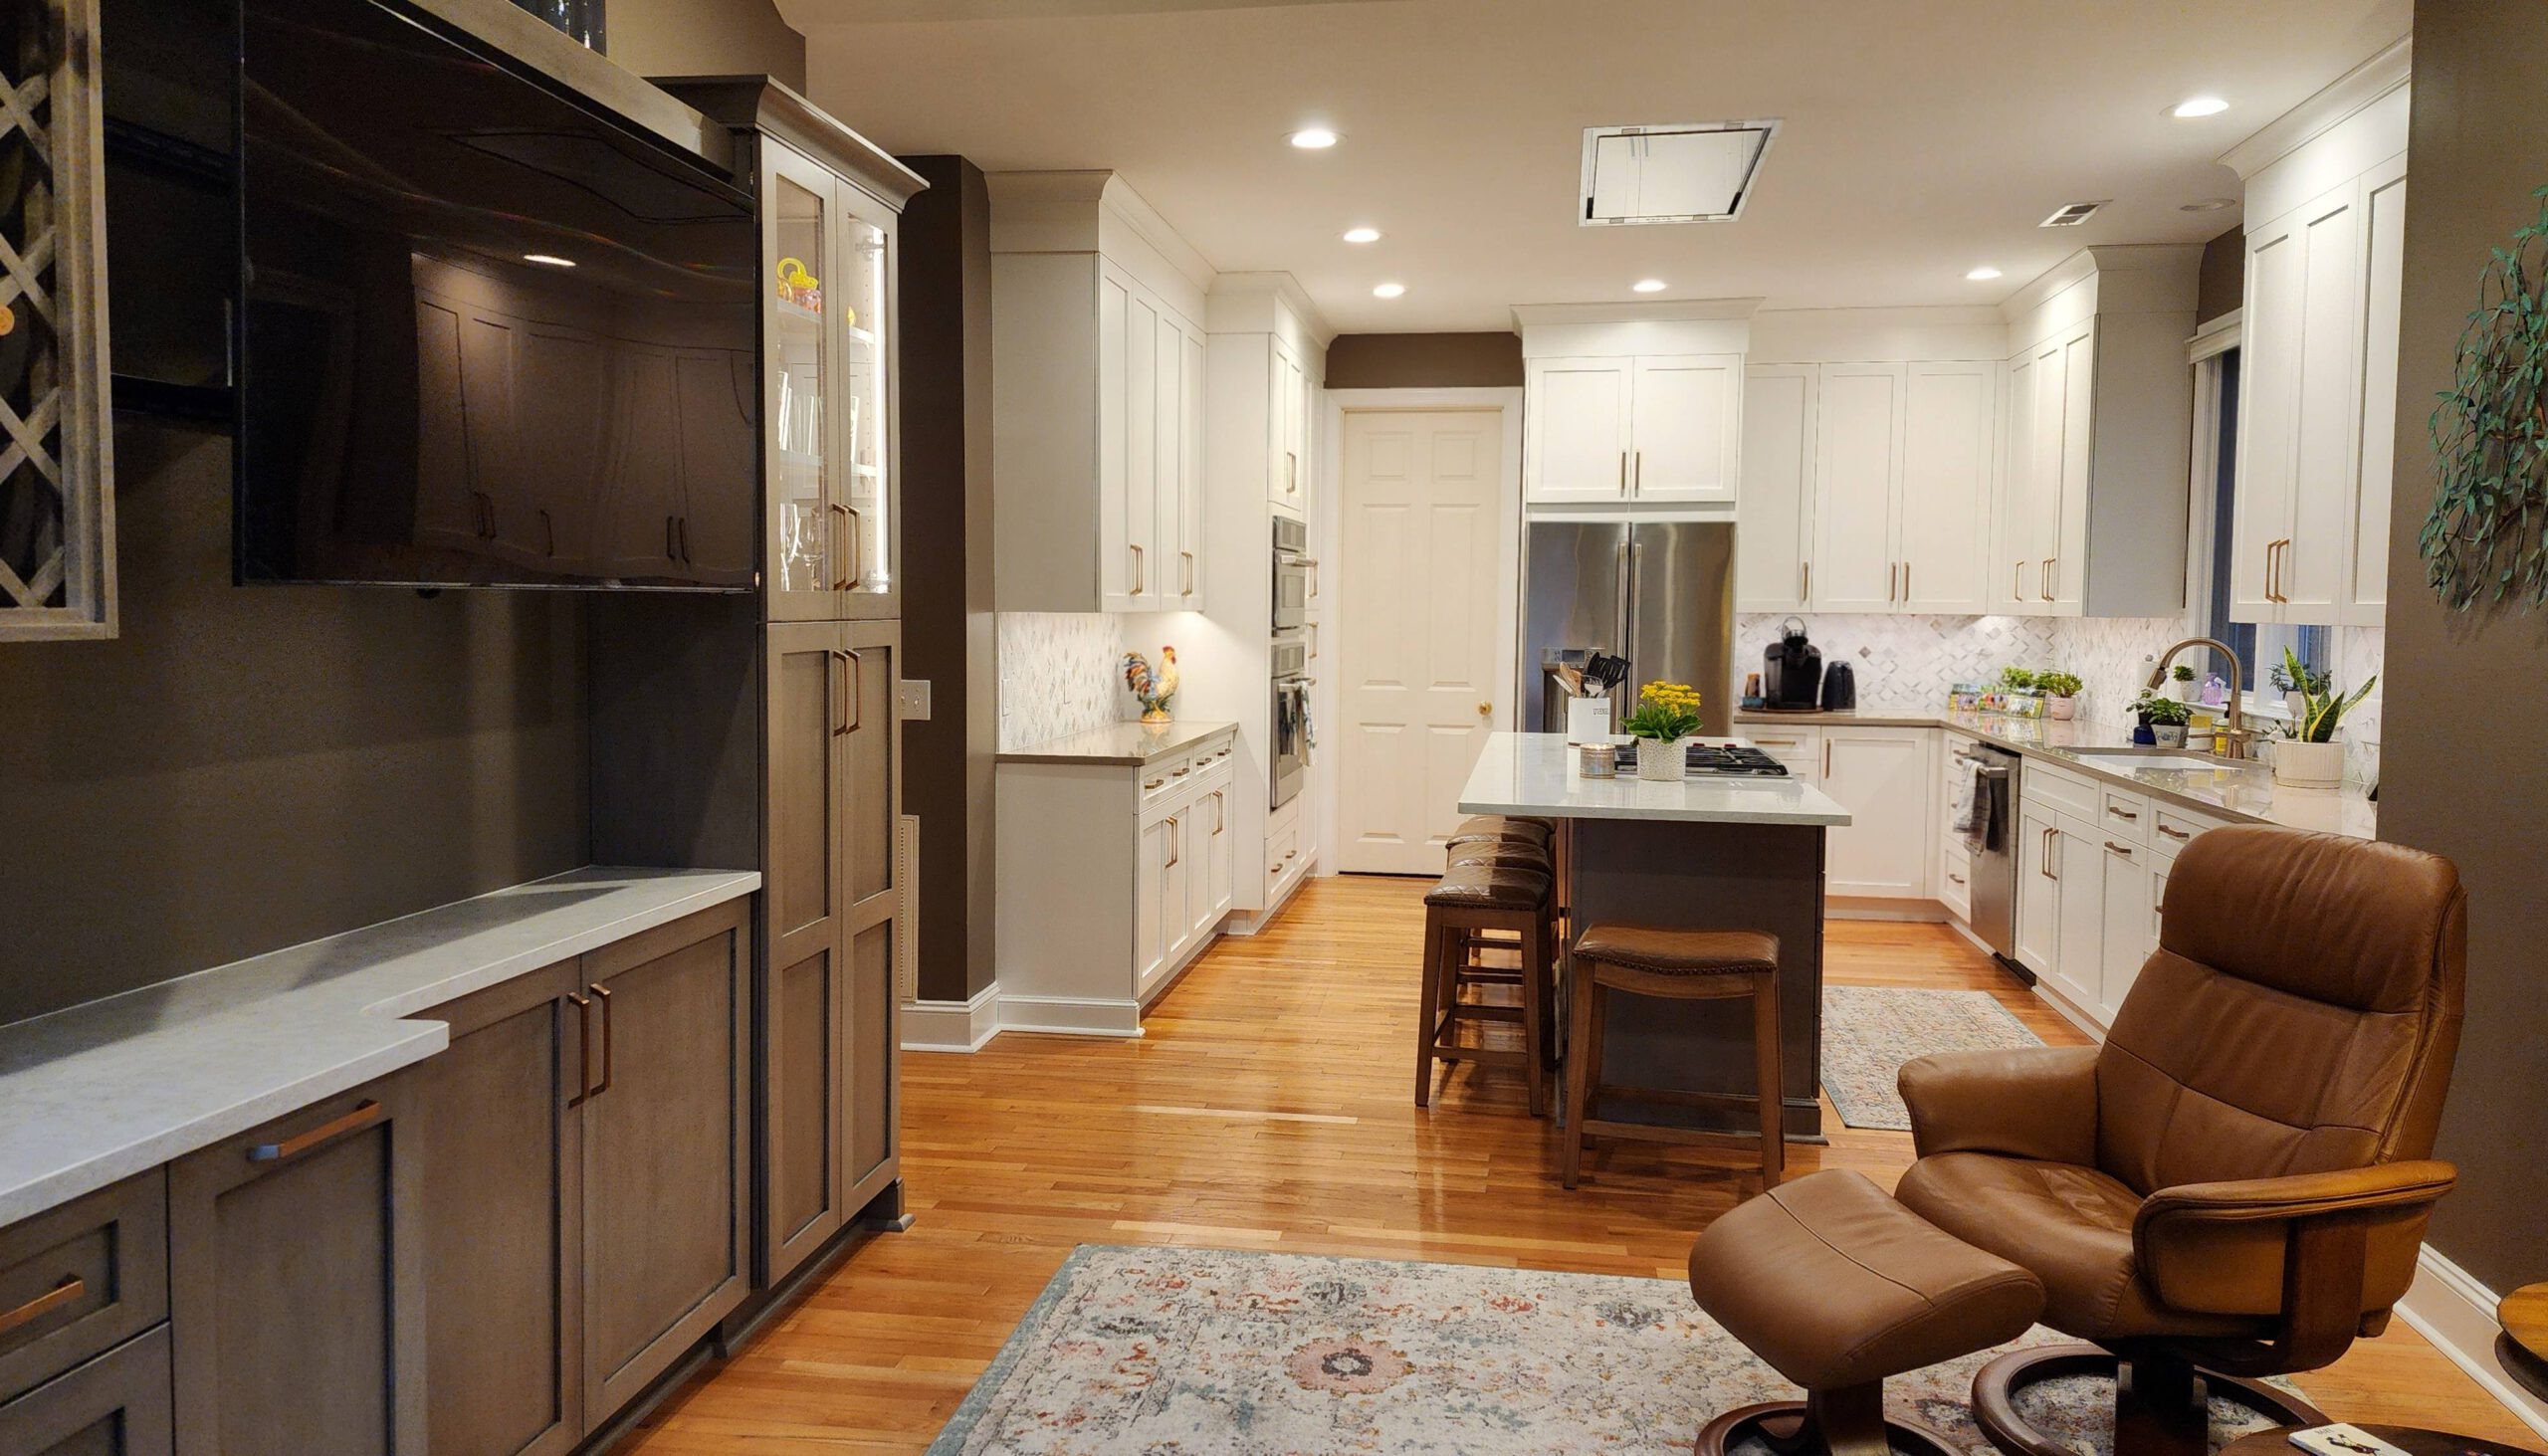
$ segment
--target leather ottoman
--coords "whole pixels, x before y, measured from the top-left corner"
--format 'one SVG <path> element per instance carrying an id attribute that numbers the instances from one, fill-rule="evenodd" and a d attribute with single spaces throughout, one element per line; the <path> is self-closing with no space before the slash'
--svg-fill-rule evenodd
<path id="1" fill-rule="evenodd" d="M 1889 1447 L 1964 1456 L 1934 1430 L 1882 1416 L 1882 1383 L 1886 1377 L 1976 1352 L 2022 1335 L 2043 1311 L 2044 1291 L 2033 1273 L 1943 1232 L 1852 1171 L 1824 1170 L 1777 1187 L 1722 1216 L 1695 1242 L 1688 1265 L 1692 1292 L 1702 1309 L 1779 1372 L 1807 1391 L 1806 1401 L 1755 1405 L 1720 1414 L 1700 1433 L 1697 1456 L 1719 1456 L 1754 1428 L 1778 1451 L 1828 1451 L 1843 1456 L 1886 1456 Z"/>

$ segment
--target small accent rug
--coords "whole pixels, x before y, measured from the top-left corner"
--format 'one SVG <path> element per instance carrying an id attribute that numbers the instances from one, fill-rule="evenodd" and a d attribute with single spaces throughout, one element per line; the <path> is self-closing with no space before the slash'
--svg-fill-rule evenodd
<path id="1" fill-rule="evenodd" d="M 1843 1122 L 1850 1128 L 1910 1131 L 1911 1123 L 1897 1090 L 1898 1071 L 1905 1062 L 1936 1052 L 2034 1047 L 2043 1043 L 1988 991 L 1825 985 L 1821 1055 L 1821 1082 Z"/>
<path id="2" fill-rule="evenodd" d="M 1707 1417 L 1734 1406 L 1799 1394 L 1703 1313 L 1680 1281 L 1202 1249 L 1082 1246 L 1072 1254 L 935 1443 L 929 1456 L 1327 1456 L 1337 1452 L 1426 1456 L 1683 1456 Z M 1996 1350 L 1894 1379 L 1886 1403 L 1984 1456 L 1990 1447 L 1968 1416 L 1970 1381 Z M 2023 1407 L 2028 1418 L 2088 1456 L 2103 1446 L 2110 1387 L 2086 1380 L 2047 1382 Z M 2038 1328 L 2021 1345 L 2058 1341 Z"/>

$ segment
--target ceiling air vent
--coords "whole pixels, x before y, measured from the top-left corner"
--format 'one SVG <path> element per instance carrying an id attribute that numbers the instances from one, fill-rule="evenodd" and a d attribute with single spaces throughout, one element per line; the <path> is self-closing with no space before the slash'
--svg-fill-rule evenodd
<path id="1" fill-rule="evenodd" d="M 1580 222 L 1585 226 L 1667 224 L 1730 220 L 1740 215 L 1780 121 L 1770 118 L 1716 122 L 1587 128 L 1584 134 Z"/>
<path id="2" fill-rule="evenodd" d="M 2064 205 L 2042 221 L 2038 226 L 2048 228 L 2078 226 L 2086 221 L 2111 200 L 2104 200 L 2077 202 Z"/>

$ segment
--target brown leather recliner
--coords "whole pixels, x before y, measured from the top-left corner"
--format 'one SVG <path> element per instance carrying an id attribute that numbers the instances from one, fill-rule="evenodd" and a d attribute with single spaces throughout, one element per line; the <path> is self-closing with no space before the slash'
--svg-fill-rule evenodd
<path id="1" fill-rule="evenodd" d="M 2118 1456 L 2203 1455 L 2207 1387 L 2294 1424 L 2320 1424 L 2322 1415 L 2251 1378 L 2325 1366 L 2359 1335 L 2377 1335 L 2414 1276 L 2424 1226 L 2456 1170 L 2430 1157 L 2460 1031 L 2465 953 L 2465 894 L 2449 861 L 2399 846 L 2243 826 L 2209 832 L 2184 849 L 2168 882 L 2160 936 L 2101 1047 L 1946 1054 L 1906 1063 L 1899 1080 L 1921 1157 L 1899 1182 L 1899 1200 L 1942 1228 L 2035 1273 L 2046 1287 L 2045 1324 L 2091 1343 L 2006 1356 L 1975 1380 L 1975 1414 L 1996 1444 L 2014 1456 L 2062 1452 L 2017 1417 L 2012 1392 L 2031 1380 L 2121 1365 L 2116 1411 Z"/>

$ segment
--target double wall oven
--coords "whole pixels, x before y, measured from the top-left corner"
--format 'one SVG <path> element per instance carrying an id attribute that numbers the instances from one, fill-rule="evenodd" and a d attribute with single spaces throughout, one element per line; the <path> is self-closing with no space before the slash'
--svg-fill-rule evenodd
<path id="1" fill-rule="evenodd" d="M 1315 680 L 1308 675 L 1309 652 L 1306 640 L 1306 613 L 1318 563 L 1309 557 L 1306 523 L 1279 516 L 1272 522 L 1272 603 L 1270 669 L 1271 734 L 1269 808 L 1280 808 L 1298 794 L 1311 761 L 1313 742 L 1309 702 Z"/>

